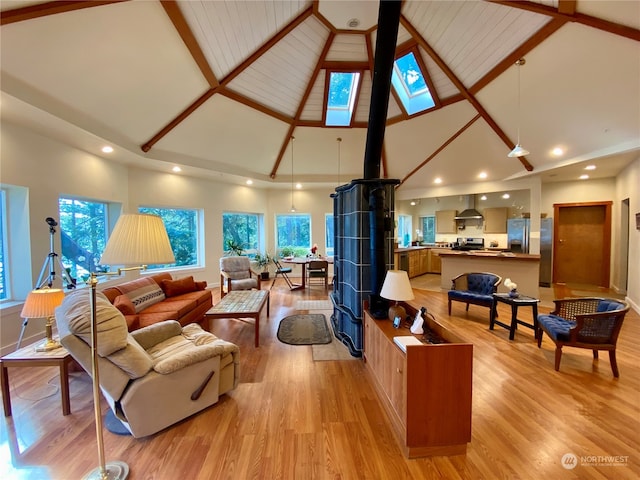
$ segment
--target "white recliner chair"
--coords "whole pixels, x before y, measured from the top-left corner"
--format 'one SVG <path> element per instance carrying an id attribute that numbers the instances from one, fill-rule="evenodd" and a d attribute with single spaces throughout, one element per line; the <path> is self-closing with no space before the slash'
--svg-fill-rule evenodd
<path id="1" fill-rule="evenodd" d="M 239 348 L 205 331 L 197 324 L 189 324 L 184 327 L 172 320 L 161 322 L 128 333 L 126 321 L 118 309 L 111 304 L 103 294 L 97 292 L 97 345 L 100 388 L 115 415 L 135 437 L 144 437 L 155 433 L 216 403 L 221 395 L 237 387 L 239 375 Z M 81 366 L 91 375 L 91 338 L 90 293 L 87 289 L 70 292 L 55 313 L 61 343 Z"/>

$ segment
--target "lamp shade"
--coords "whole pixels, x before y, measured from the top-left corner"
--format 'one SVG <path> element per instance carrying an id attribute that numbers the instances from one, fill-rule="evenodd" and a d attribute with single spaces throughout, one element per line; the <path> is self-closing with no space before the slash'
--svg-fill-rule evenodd
<path id="1" fill-rule="evenodd" d="M 398 301 L 404 301 L 413 300 L 414 296 L 407 272 L 403 270 L 387 270 L 382 288 L 380 292 L 380 296 L 389 300 Z"/>
<path id="2" fill-rule="evenodd" d="M 530 152 L 525 149 L 519 144 L 517 144 L 514 148 L 507 156 L 511 158 L 525 156 L 530 154 Z"/>
<path id="3" fill-rule="evenodd" d="M 60 289 L 55 289 L 45 288 L 31 291 L 28 295 L 23 306 L 21 313 L 21 318 L 46 318 L 54 315 L 55 309 L 57 307 L 61 304 L 65 297 L 64 292 Z"/>
<path id="4" fill-rule="evenodd" d="M 105 265 L 134 265 L 167 264 L 176 262 L 163 221 L 159 216 L 146 214 L 123 214 L 119 218 L 105 248 L 99 263 Z"/>

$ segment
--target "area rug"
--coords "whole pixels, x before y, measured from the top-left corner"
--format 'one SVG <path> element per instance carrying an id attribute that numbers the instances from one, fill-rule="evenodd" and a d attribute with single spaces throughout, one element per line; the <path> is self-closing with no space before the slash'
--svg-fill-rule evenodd
<path id="1" fill-rule="evenodd" d="M 331 336 L 324 314 L 297 314 L 283 318 L 278 326 L 277 338 L 283 343 L 294 345 L 302 345 L 327 344 L 331 342 Z"/>
<path id="2" fill-rule="evenodd" d="M 301 300 L 296 302 L 296 310 L 332 310 L 333 308 L 332 302 L 329 300 Z"/>
<path id="3" fill-rule="evenodd" d="M 331 342 L 332 343 L 320 345 L 312 345 L 312 355 L 313 361 L 325 361 L 348 360 L 359 360 L 360 358 L 352 356 L 349 352 L 348 348 L 342 343 L 333 338 Z"/>

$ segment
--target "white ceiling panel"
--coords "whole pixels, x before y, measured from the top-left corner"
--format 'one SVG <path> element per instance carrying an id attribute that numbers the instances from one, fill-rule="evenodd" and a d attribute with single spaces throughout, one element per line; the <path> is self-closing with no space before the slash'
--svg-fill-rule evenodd
<path id="1" fill-rule="evenodd" d="M 368 61 L 367 48 L 366 50 L 365 37 L 362 35 L 344 34 L 340 34 L 335 36 L 327 55 L 327 61 L 337 61 L 364 62 Z"/>
<path id="2" fill-rule="evenodd" d="M 301 120 L 310 121 L 321 121 L 322 117 L 324 101 L 324 90 L 326 71 L 321 69 L 320 71 L 301 114 Z"/>

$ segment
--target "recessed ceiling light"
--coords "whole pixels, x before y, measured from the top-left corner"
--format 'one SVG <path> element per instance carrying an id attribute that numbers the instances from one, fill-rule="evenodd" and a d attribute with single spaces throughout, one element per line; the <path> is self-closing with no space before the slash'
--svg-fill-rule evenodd
<path id="1" fill-rule="evenodd" d="M 559 147 L 555 147 L 551 152 L 553 156 L 558 157 L 562 156 L 565 153 L 563 148 Z"/>
<path id="2" fill-rule="evenodd" d="M 479 198 L 482 200 L 487 200 L 487 196 L 485 195 L 483 195 Z"/>
<path id="3" fill-rule="evenodd" d="M 114 151 L 113 147 L 109 146 L 103 146 L 101 150 L 104 153 L 112 153 Z"/>
<path id="4" fill-rule="evenodd" d="M 477 176 L 482 179 L 486 179 L 487 178 L 487 174 L 486 172 L 482 172 Z"/>
<path id="5" fill-rule="evenodd" d="M 585 170 L 595 170 L 596 168 L 596 166 L 594 165 L 587 165 L 585 168 Z"/>
<path id="6" fill-rule="evenodd" d="M 301 183 L 297 183 L 296 185 L 296 189 L 300 189 L 302 188 L 302 184 Z"/>
<path id="7" fill-rule="evenodd" d="M 415 200 L 411 201 L 410 204 L 411 206 L 415 206 L 416 204 Z"/>
<path id="8" fill-rule="evenodd" d="M 502 195 L 502 198 L 505 199 L 509 199 L 510 197 L 511 196 L 507 193 L 506 193 Z"/>
<path id="9" fill-rule="evenodd" d="M 585 174 L 583 174 L 579 176 L 579 179 L 584 180 L 585 180 L 589 178 L 589 175 Z"/>
<path id="10" fill-rule="evenodd" d="M 246 182 L 247 185 L 252 185 L 253 183 L 254 182 L 250 179 L 247 179 Z"/>
<path id="11" fill-rule="evenodd" d="M 359 19 L 355 18 L 352 18 L 347 21 L 347 26 L 350 28 L 357 28 L 360 24 L 360 23 Z"/>
<path id="12" fill-rule="evenodd" d="M 173 172 L 177 173 L 182 171 L 182 169 L 178 166 L 174 166 L 172 169 Z"/>
<path id="13" fill-rule="evenodd" d="M 440 177 L 436 177 L 434 180 L 434 183 L 438 184 L 442 183 L 442 179 Z"/>

